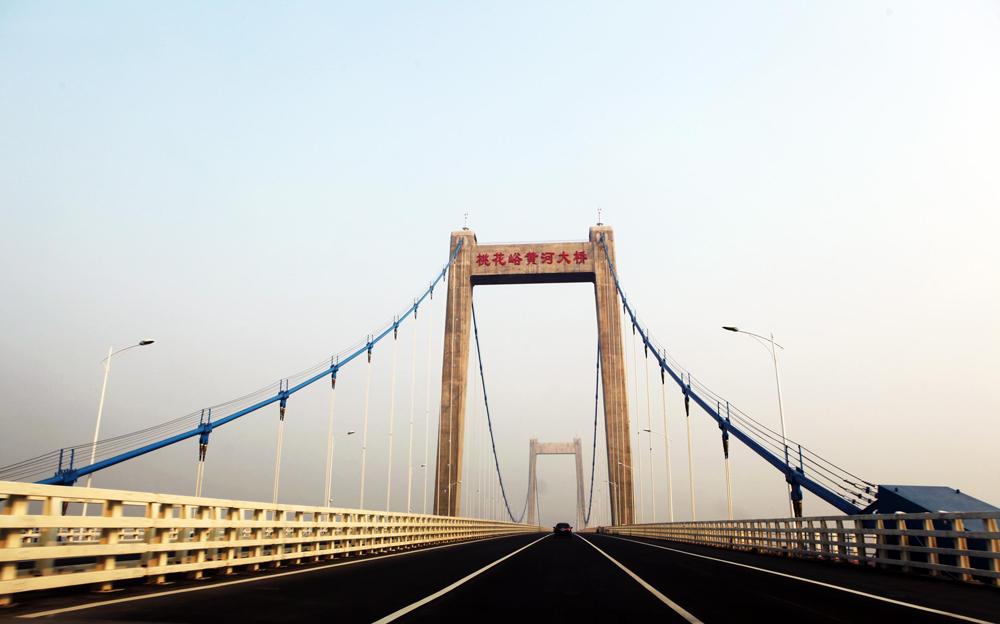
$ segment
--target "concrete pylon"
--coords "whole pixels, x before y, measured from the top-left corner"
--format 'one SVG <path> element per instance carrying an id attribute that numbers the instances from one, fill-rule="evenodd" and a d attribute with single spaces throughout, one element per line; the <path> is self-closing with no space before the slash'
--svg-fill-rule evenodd
<path id="1" fill-rule="evenodd" d="M 472 291 L 475 286 L 487 285 L 589 282 L 594 284 L 601 361 L 612 517 L 612 524 L 629 524 L 634 521 L 632 471 L 623 467 L 632 465 L 629 430 L 629 418 L 619 301 L 608 259 L 615 263 L 614 237 L 612 227 L 600 225 L 590 228 L 588 240 L 580 242 L 479 245 L 475 233 L 468 230 L 452 232 L 449 259 L 462 242 L 449 273 L 444 336 L 434 507 L 434 514 L 456 516 L 460 508 L 463 447 L 471 326 Z"/>
<path id="2" fill-rule="evenodd" d="M 536 502 L 537 498 L 537 456 L 547 454 L 571 454 L 575 456 L 577 501 L 576 522 L 574 526 L 577 530 L 585 528 L 585 507 L 582 446 L 580 437 L 574 437 L 573 443 L 540 443 L 533 437 L 529 442 L 529 476 L 528 507 L 526 517 L 526 523 L 540 524 L 540 518 L 536 518 L 537 512 Z"/>

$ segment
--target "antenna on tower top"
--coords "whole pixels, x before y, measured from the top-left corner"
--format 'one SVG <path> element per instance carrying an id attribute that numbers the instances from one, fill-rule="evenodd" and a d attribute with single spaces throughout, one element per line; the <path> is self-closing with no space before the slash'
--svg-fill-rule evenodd
<path id="1" fill-rule="evenodd" d="M 468 212 L 464 213 L 464 222 L 463 231 L 467 231 L 469 230 L 468 225 Z"/>
<path id="2" fill-rule="evenodd" d="M 603 225 L 602 220 L 602 215 L 601 217 L 602 209 L 598 207 L 598 220 L 597 224 L 598 226 L 602 226 Z"/>

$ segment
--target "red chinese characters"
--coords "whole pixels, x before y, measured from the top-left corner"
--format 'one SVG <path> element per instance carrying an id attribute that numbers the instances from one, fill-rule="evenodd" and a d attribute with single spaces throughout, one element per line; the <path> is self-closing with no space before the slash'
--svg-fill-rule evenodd
<path id="1" fill-rule="evenodd" d="M 585 250 L 564 251 L 559 252 L 541 251 L 543 252 L 529 251 L 524 253 L 516 252 L 507 254 L 502 252 L 477 254 L 476 261 L 477 266 L 505 266 L 509 264 L 517 266 L 525 265 L 554 264 L 586 264 L 590 258 Z"/>

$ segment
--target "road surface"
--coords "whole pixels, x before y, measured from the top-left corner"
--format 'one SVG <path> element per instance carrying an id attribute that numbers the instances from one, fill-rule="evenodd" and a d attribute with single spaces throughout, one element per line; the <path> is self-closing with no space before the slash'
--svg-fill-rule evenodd
<path id="1" fill-rule="evenodd" d="M 200 581 L 182 580 L 165 587 L 133 585 L 111 595 L 64 591 L 22 596 L 22 604 L 0 613 L 0 619 L 32 617 L 65 622 L 160 622 L 201 624 L 228 622 L 454 622 L 698 622 L 900 622 L 937 623 L 971 621 L 1000 622 L 1000 589 L 938 580 L 844 564 L 805 561 L 655 541 L 586 534 L 560 539 L 544 534 L 508 537 L 384 555 L 286 567 Z"/>

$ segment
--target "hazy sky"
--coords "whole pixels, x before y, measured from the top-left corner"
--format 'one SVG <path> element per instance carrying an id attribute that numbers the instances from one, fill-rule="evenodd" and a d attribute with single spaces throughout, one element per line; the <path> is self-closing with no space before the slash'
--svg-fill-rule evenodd
<path id="1" fill-rule="evenodd" d="M 91 439 L 108 347 L 157 340 L 115 362 L 108 385 L 101 437 L 123 434 L 243 395 L 341 352 L 410 303 L 446 261 L 449 236 L 467 211 L 480 242 L 584 239 L 599 207 L 615 230 L 621 279 L 653 335 L 704 383 L 755 418 L 778 428 L 774 372 L 766 352 L 749 338 L 721 331 L 724 323 L 775 336 L 784 346 L 781 373 L 789 435 L 871 482 L 947 485 L 999 505 L 1000 353 L 1000 9 L 995 2 L 580 3 L 0 3 L 0 289 L 0 395 L 0 466 Z M 592 286 L 477 287 L 475 296 L 501 469 L 518 508 L 526 492 L 528 437 L 564 442 L 582 436 L 589 473 L 596 341 Z M 260 501 L 271 500 L 278 410 L 273 406 L 213 432 L 206 471 L 205 495 Z M 280 500 L 314 505 L 321 502 L 329 390 L 323 381 L 288 402 Z M 96 475 L 95 486 L 193 494 L 197 452 L 194 440 Z M 392 346 L 387 340 L 376 349 L 372 377 L 366 506 L 385 506 Z M 736 442 L 732 462 L 735 513 L 743 518 L 787 515 L 783 478 Z M 725 516 L 725 484 L 718 427 L 698 410 L 693 421 L 694 465 L 699 520 Z M 392 508 L 404 508 L 413 326 L 406 324 L 399 339 Z M 572 521 L 575 490 L 571 457 L 547 457 L 539 463 L 542 522 Z M 667 388 L 677 519 L 689 517 L 687 457 L 680 392 Z M 335 415 L 337 432 L 362 428 L 365 369 L 360 361 L 341 372 Z M 361 434 L 337 442 L 334 503 L 357 505 Z M 415 464 L 423 463 L 427 315 L 418 321 Z M 437 425 L 443 298 L 436 300 L 431 390 L 432 435 Z M 662 439 L 656 438 L 658 520 L 666 515 Z M 833 509 L 806 494 L 806 513 L 829 514 Z M 662 431 L 658 389 L 653 385 L 653 429 Z M 416 469 L 414 509 L 421 510 L 422 470 Z M 639 414 L 645 419 L 645 388 L 640 384 Z"/>

